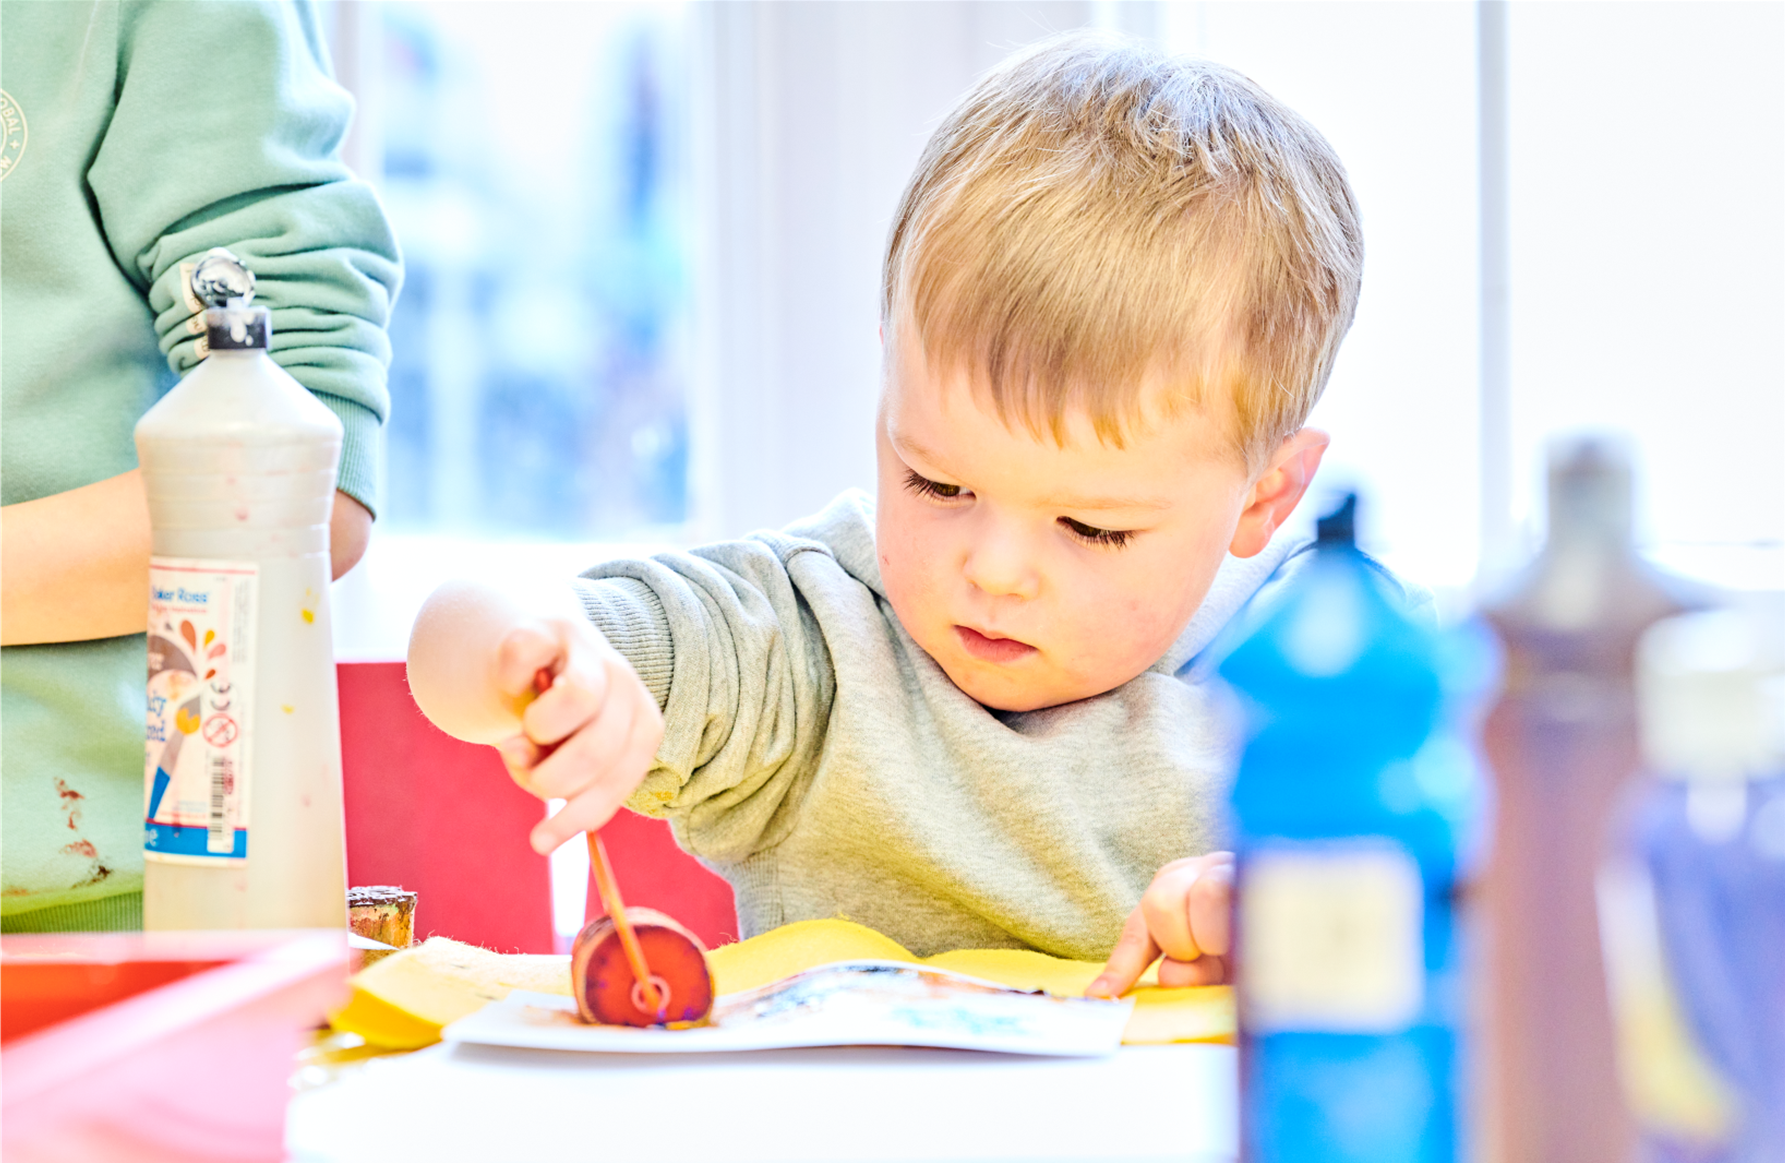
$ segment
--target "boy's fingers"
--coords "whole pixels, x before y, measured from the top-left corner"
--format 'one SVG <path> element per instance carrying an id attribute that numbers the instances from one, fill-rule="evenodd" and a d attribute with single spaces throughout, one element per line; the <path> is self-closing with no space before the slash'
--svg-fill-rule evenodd
<path id="1" fill-rule="evenodd" d="M 604 781 L 613 769 L 631 733 L 636 711 L 630 700 L 617 699 L 604 706 L 597 717 L 559 746 L 534 769 L 530 781 L 533 792 L 545 798 L 572 798 Z"/>
<path id="2" fill-rule="evenodd" d="M 534 827 L 529 837 L 531 846 L 539 854 L 548 855 L 565 842 L 604 825 L 618 810 L 624 797 L 623 793 L 608 794 L 611 789 L 600 787 L 591 790 L 567 802 L 563 809 Z"/>
<path id="3" fill-rule="evenodd" d="M 608 779 L 617 783 L 622 801 L 634 791 L 650 769 L 662 740 L 662 720 L 654 701 L 639 684 L 628 691 L 631 712 L 631 724 L 626 736 L 608 763 Z"/>
<path id="4" fill-rule="evenodd" d="M 512 697 L 532 691 L 534 677 L 541 668 L 556 670 L 565 652 L 564 642 L 546 623 L 534 621 L 517 626 L 502 639 L 497 650 L 495 666 L 495 681 L 500 691 Z"/>
<path id="5" fill-rule="evenodd" d="M 1205 869 L 1189 888 L 1188 915 L 1195 945 L 1205 955 L 1226 956 L 1231 950 L 1234 864 L 1229 860 L 1213 864 Z"/>
<path id="6" fill-rule="evenodd" d="M 1223 984 L 1228 981 L 1228 963 L 1225 957 L 1206 955 L 1191 962 L 1182 962 L 1167 958 L 1160 963 L 1158 977 L 1160 985 L 1169 988 Z"/>
<path id="7" fill-rule="evenodd" d="M 496 746 L 510 776 L 517 784 L 530 793 L 534 791 L 531 785 L 531 773 L 544 754 L 544 750 L 523 735 L 517 735 L 504 740 Z"/>
<path id="8" fill-rule="evenodd" d="M 561 741 L 603 713 L 610 684 L 605 666 L 598 660 L 577 659 L 556 677 L 551 687 L 533 700 L 523 713 L 523 724 L 526 735 L 537 743 L 548 745 Z"/>
<path id="9" fill-rule="evenodd" d="M 1145 916 L 1138 906 L 1128 917 L 1120 937 L 1103 971 L 1086 990 L 1086 997 L 1117 998 L 1134 985 L 1160 952 L 1149 933 Z"/>
<path id="10" fill-rule="evenodd" d="M 1143 895 L 1139 908 L 1145 918 L 1147 929 L 1166 957 L 1183 962 L 1194 961 L 1204 953 L 1193 930 L 1189 905 L 1192 891 L 1205 871 L 1200 860 L 1166 867 L 1156 876 Z"/>
<path id="11" fill-rule="evenodd" d="M 630 735 L 605 772 L 578 795 L 568 800 L 564 808 L 535 827 L 529 839 L 536 852 L 547 854 L 578 833 L 601 827 L 618 811 L 648 769 L 660 741 L 661 729 L 654 716 L 637 714 Z"/>

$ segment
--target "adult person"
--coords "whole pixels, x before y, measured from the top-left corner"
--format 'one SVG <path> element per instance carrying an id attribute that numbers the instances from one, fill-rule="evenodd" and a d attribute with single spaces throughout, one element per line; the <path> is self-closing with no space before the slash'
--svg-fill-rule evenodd
<path id="1" fill-rule="evenodd" d="M 0 929 L 19 932 L 141 927 L 144 691 L 149 523 L 131 432 L 141 414 L 203 356 L 189 281 L 192 264 L 213 246 L 229 247 L 257 274 L 257 301 L 272 308 L 272 357 L 340 416 L 346 433 L 331 527 L 333 573 L 338 578 L 364 553 L 377 505 L 379 430 L 388 412 L 386 323 L 402 277 L 397 244 L 373 192 L 339 160 L 353 101 L 333 80 L 315 11 L 302 2 L 95 2 L 43 4 L 7 0 L 0 100 L 0 330 L 0 796 Z"/>

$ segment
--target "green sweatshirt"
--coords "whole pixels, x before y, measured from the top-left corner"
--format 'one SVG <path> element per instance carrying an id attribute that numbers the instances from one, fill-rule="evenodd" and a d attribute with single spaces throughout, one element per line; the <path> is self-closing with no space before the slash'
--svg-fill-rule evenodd
<path id="1" fill-rule="evenodd" d="M 181 267 L 214 246 L 228 246 L 255 269 L 258 300 L 272 309 L 272 356 L 339 415 L 346 429 L 339 487 L 376 511 L 380 427 L 388 410 L 386 322 L 402 276 L 396 243 L 374 194 L 338 160 L 353 102 L 333 81 L 315 15 L 306 3 L 144 3 L 10 0 L 0 4 L 0 455 L 0 501 L 8 505 L 75 489 L 136 467 L 132 428 L 144 411 L 199 359 Z M 145 644 L 134 637 L 0 650 L 0 923 L 6 930 L 134 927 L 141 915 Z"/>

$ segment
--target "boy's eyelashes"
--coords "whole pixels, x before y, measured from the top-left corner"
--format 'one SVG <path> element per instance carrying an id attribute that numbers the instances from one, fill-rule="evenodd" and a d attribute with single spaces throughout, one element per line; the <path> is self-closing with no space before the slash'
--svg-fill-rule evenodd
<path id="1" fill-rule="evenodd" d="M 1122 548 L 1132 538 L 1132 531 L 1100 529 L 1062 515 L 1056 522 L 1082 543 L 1111 548 Z M 913 470 L 907 469 L 904 482 L 907 488 L 916 495 L 943 500 L 952 500 L 971 495 L 960 486 L 938 482 L 922 476 Z"/>
<path id="2" fill-rule="evenodd" d="M 905 476 L 905 486 L 917 495 L 945 500 L 958 498 L 964 494 L 960 486 L 933 481 L 920 475 L 913 470 L 907 469 Z"/>
<path id="3" fill-rule="evenodd" d="M 1079 540 L 1089 544 L 1114 548 L 1122 548 L 1133 535 L 1131 531 L 1109 530 L 1093 527 L 1067 517 L 1059 517 L 1057 522 Z"/>

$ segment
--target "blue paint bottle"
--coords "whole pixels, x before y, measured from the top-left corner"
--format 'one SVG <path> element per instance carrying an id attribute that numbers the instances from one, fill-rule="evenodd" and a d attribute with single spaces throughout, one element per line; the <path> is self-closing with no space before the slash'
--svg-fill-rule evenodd
<path id="1" fill-rule="evenodd" d="M 1481 780 L 1474 753 L 1452 726 L 1458 707 L 1479 691 L 1491 657 L 1485 636 L 1475 633 L 1439 634 L 1403 614 L 1397 585 L 1355 547 L 1353 496 L 1320 523 L 1319 546 L 1270 616 L 1223 661 L 1219 672 L 1243 697 L 1249 736 L 1230 797 L 1238 837 L 1237 983 L 1241 994 L 1242 1156 L 1257 1163 L 1408 1163 L 1454 1159 L 1458 1155 L 1457 1030 L 1462 1018 L 1453 894 L 1460 868 L 1475 861 Z"/>

